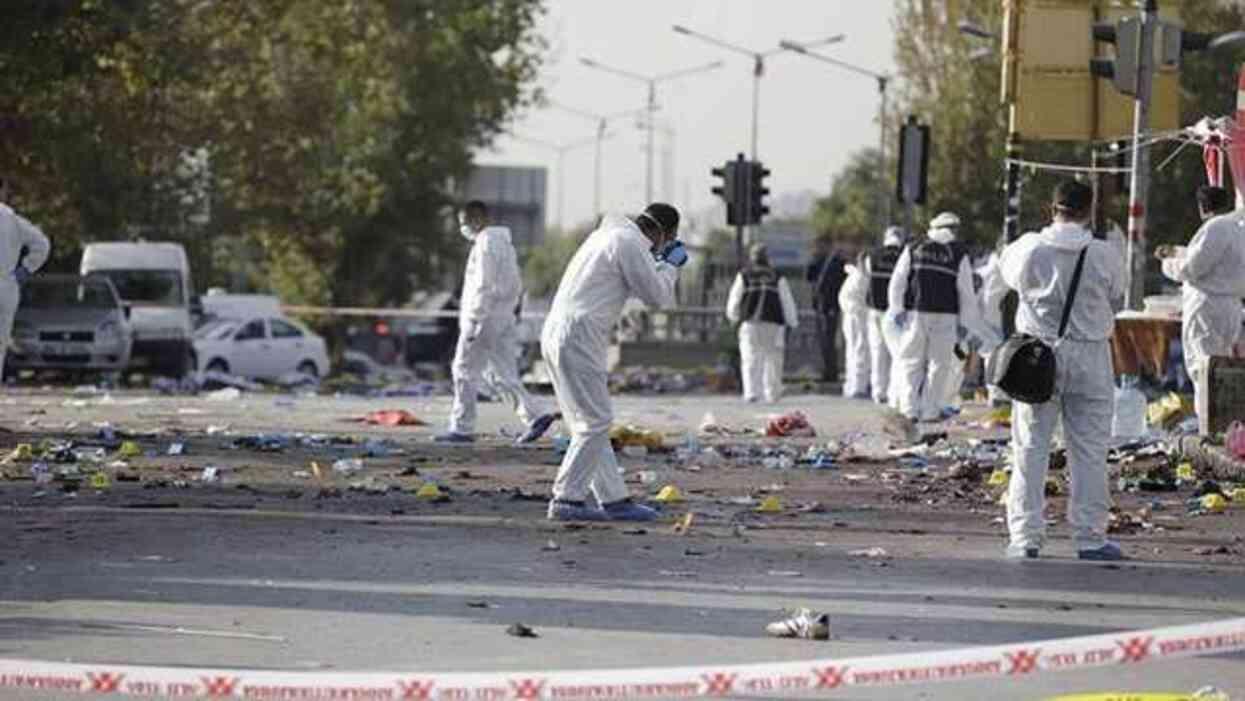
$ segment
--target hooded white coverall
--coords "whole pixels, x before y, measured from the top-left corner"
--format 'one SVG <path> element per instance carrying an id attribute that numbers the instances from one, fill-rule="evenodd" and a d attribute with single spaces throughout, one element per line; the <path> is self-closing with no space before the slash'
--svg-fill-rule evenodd
<path id="1" fill-rule="evenodd" d="M 1215 356 L 1233 356 L 1233 347 L 1241 335 L 1242 319 L 1242 299 L 1245 295 L 1245 213 L 1235 212 L 1211 218 L 1204 222 L 1182 255 L 1164 259 L 1162 266 L 1165 276 L 1182 283 L 1182 340 L 1187 371 L 1194 382 L 1199 411 L 1203 405 L 1209 357 Z"/>
<path id="2" fill-rule="evenodd" d="M 20 257 L 22 266 L 32 273 L 37 272 L 45 263 L 50 253 L 50 242 L 40 229 L 5 205 L 0 202 L 0 377 L 3 372 L 5 356 L 10 345 L 14 319 L 21 297 L 19 285 L 14 273 Z M 27 253 L 24 258 L 20 255 L 24 247 Z"/>
<path id="3" fill-rule="evenodd" d="M 616 502 L 629 497 L 608 434 L 613 418 L 608 388 L 607 355 L 612 331 L 628 298 L 635 297 L 652 308 L 673 306 L 678 268 L 656 261 L 651 251 L 652 243 L 629 218 L 608 214 L 573 256 L 561 280 L 542 331 L 542 355 L 547 362 L 563 418 L 572 432 L 571 442 L 551 490 L 556 500 L 584 501 L 590 489 L 602 505 Z"/>
<path id="4" fill-rule="evenodd" d="M 736 276 L 729 293 L 726 314 L 731 323 L 740 323 L 738 335 L 740 345 L 743 398 L 752 402 L 763 396 L 767 402 L 774 403 L 782 396 L 782 381 L 785 356 L 785 327 L 798 328 L 798 310 L 792 293 L 785 277 L 779 275 L 777 289 L 783 313 L 784 324 L 779 324 L 760 319 L 764 304 L 758 304 L 752 319 L 742 319 L 745 284 L 742 272 Z"/>
<path id="5" fill-rule="evenodd" d="M 518 376 L 517 360 L 514 351 L 516 343 L 516 321 L 514 313 L 521 293 L 521 279 L 509 228 L 490 225 L 476 234 L 466 265 L 460 313 L 460 333 L 451 369 L 454 382 L 454 398 L 448 430 L 455 433 L 472 434 L 475 428 L 477 396 L 483 373 L 487 367 L 489 382 L 510 404 L 526 425 L 543 412 L 524 387 Z"/>
<path id="6" fill-rule="evenodd" d="M 1106 460 L 1113 413 L 1114 377 L 1109 340 L 1113 332 L 1114 312 L 1122 303 L 1125 288 L 1124 271 L 1117 251 L 1107 242 L 1094 239 L 1089 230 L 1077 223 L 1055 223 L 1038 233 L 1026 234 L 1003 250 L 999 271 L 1007 285 L 1019 293 L 1016 331 L 1038 337 L 1054 347 L 1057 363 L 1056 395 L 1041 406 L 1013 401 L 1012 428 L 1013 469 L 1010 482 L 1007 506 L 1011 545 L 1016 548 L 1042 547 L 1045 533 L 1044 505 L 1045 483 L 1056 423 L 1062 419 L 1070 479 L 1068 516 L 1077 550 L 1095 549 L 1105 545 L 1109 505 Z M 1064 338 L 1055 343 L 1064 303 L 1081 249 L 1089 247 Z"/>
<path id="7" fill-rule="evenodd" d="M 980 313 L 973 282 L 971 262 L 966 254 L 959 263 L 955 285 L 958 298 L 958 314 L 911 311 L 899 338 L 899 352 L 894 361 L 899 367 L 891 393 L 898 396 L 898 410 L 910 418 L 923 421 L 934 421 L 940 417 L 949 381 L 954 371 L 954 364 L 960 362 L 953 352 L 960 324 L 979 336 L 984 335 L 981 328 Z M 910 276 L 912 245 L 905 249 L 898 262 L 888 290 L 888 315 L 893 316 L 904 311 Z M 928 237 L 937 243 L 948 244 L 956 240 L 953 231 L 948 229 L 931 229 Z"/>
<path id="8" fill-rule="evenodd" d="M 842 318 L 841 323 L 846 345 L 844 395 L 848 397 L 865 397 L 870 391 L 871 355 L 869 340 L 869 311 L 866 301 L 869 279 L 860 267 L 848 263 L 846 267 L 847 276 L 838 297 Z"/>
<path id="9" fill-rule="evenodd" d="M 885 310 L 868 309 L 867 332 L 871 370 L 870 385 L 873 399 L 880 403 L 885 400 L 888 405 L 897 408 L 898 400 L 894 394 L 889 392 L 892 386 L 892 378 L 895 373 L 892 363 L 898 352 L 897 339 L 892 339 L 893 333 L 888 333 Z M 883 246 L 903 246 L 905 237 L 899 232 L 890 229 L 884 236 Z M 866 256 L 863 273 L 866 286 L 873 275 L 872 258 Z"/>

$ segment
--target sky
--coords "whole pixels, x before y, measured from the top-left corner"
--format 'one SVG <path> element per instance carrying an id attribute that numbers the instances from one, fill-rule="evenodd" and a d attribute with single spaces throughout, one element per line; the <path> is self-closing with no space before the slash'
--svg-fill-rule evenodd
<path id="1" fill-rule="evenodd" d="M 781 39 L 810 43 L 843 33 L 845 39 L 815 51 L 882 73 L 893 72 L 890 20 L 892 3 L 884 0 L 549 0 L 540 30 L 550 44 L 540 82 L 550 102 L 594 115 L 615 114 L 645 107 L 647 84 L 586 67 L 581 57 L 641 75 L 664 74 L 723 60 L 722 68 L 657 84 L 658 122 L 653 171 L 655 199 L 666 199 L 689 214 L 714 208 L 712 168 L 750 148 L 752 116 L 752 59 L 673 31 L 674 23 L 758 52 L 777 48 Z M 877 144 L 878 89 L 874 80 L 789 51 L 768 57 L 760 88 L 759 157 L 772 172 L 768 181 L 774 200 L 795 193 L 827 193 L 833 176 L 855 150 Z M 557 226 L 560 206 L 567 226 L 587 221 L 593 216 L 595 121 L 555 107 L 522 113 L 493 150 L 476 154 L 476 164 L 547 166 L 549 174 L 548 224 Z M 612 121 L 602 149 L 602 206 L 607 211 L 638 211 L 645 199 L 645 133 L 634 118 Z M 562 173 L 555 145 L 583 144 L 564 151 Z"/>

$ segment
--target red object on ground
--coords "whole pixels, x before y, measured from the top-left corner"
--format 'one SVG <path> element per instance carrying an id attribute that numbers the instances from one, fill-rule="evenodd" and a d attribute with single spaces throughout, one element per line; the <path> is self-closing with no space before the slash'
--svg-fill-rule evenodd
<path id="1" fill-rule="evenodd" d="M 767 423 L 766 432 L 766 437 L 812 437 L 816 435 L 814 430 L 803 413 L 799 411 L 794 411 L 787 414 L 770 417 Z"/>
<path id="2" fill-rule="evenodd" d="M 391 427 L 404 426 L 421 426 L 426 424 L 416 416 L 405 410 L 382 410 L 369 413 L 364 418 L 364 422 L 371 424 Z"/>

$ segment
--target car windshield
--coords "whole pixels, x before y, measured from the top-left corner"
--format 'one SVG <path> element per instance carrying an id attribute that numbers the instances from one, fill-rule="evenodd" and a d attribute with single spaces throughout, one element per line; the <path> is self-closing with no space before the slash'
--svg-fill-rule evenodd
<path id="1" fill-rule="evenodd" d="M 122 299 L 129 303 L 159 306 L 181 306 L 184 302 L 181 277 L 176 270 L 109 270 L 104 272 L 112 281 Z"/>
<path id="2" fill-rule="evenodd" d="M 237 327 L 238 322 L 234 320 L 222 319 L 218 319 L 206 323 L 195 331 L 195 337 L 199 339 L 208 340 L 221 340 L 230 336 Z"/>
<path id="3" fill-rule="evenodd" d="M 103 280 L 76 280 L 34 279 L 23 289 L 21 303 L 23 307 L 44 309 L 53 308 L 109 309 L 117 308 L 118 303 L 111 290 Z"/>

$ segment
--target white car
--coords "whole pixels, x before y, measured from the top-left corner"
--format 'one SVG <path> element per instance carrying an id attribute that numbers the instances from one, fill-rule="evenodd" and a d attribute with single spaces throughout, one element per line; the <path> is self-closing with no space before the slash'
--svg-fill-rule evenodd
<path id="1" fill-rule="evenodd" d="M 242 377 L 275 380 L 294 372 L 321 378 L 330 370 L 325 340 L 295 320 L 274 315 L 241 319 L 215 319 L 200 327 L 196 332 L 194 344 L 198 368 L 201 372 L 214 371 Z"/>

